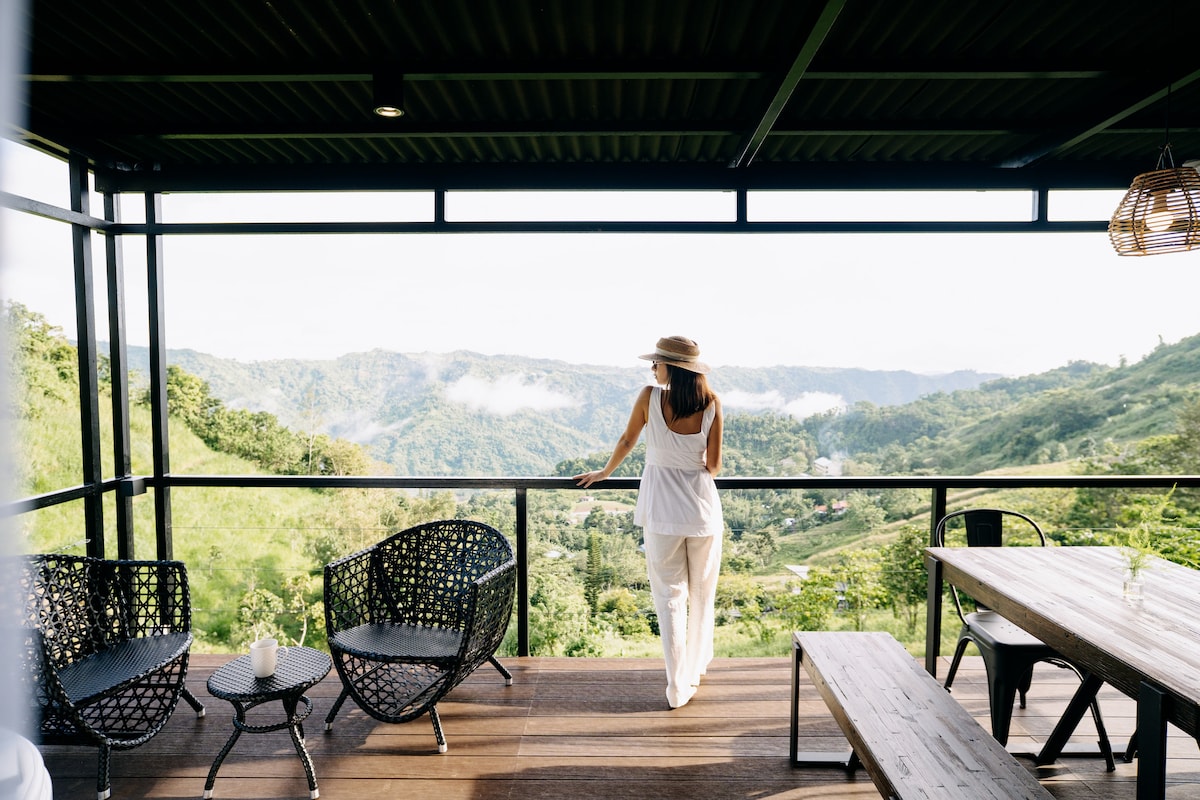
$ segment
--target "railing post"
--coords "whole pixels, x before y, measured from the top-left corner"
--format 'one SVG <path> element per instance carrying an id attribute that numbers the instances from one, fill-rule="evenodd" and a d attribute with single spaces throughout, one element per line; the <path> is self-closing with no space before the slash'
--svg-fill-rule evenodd
<path id="1" fill-rule="evenodd" d="M 929 673 L 936 678 L 937 660 L 940 654 L 942 595 L 941 562 L 931 564 L 927 588 L 926 668 Z M 929 542 L 930 546 L 937 546 L 936 534 L 938 523 L 946 515 L 948 488 L 944 485 L 935 485 L 932 490 Z"/>
<path id="2" fill-rule="evenodd" d="M 936 546 L 936 531 L 938 523 L 946 515 L 948 488 L 942 484 L 934 487 L 932 491 L 930 531 L 929 542 L 930 546 Z"/>
<path id="3" fill-rule="evenodd" d="M 518 621 L 518 656 L 530 656 L 529 615 L 528 531 L 527 502 L 527 487 L 522 486 L 515 489 L 516 529 L 516 554 L 518 567 L 517 580 Z"/>

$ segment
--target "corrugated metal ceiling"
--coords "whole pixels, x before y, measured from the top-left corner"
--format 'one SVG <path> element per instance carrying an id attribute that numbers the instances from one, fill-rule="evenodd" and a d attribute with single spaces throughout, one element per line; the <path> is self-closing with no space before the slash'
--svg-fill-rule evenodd
<path id="1" fill-rule="evenodd" d="M 30 0 L 27 121 L 15 135 L 50 151 L 83 153 L 113 182 L 168 188 L 287 185 L 558 186 L 605 188 L 624 186 L 807 186 L 857 188 L 894 185 L 1125 185 L 1134 173 L 1152 168 L 1168 126 L 1176 159 L 1200 158 L 1200 49 L 1183 45 L 1200 21 L 1200 3 L 1158 0 L 1136 4 L 1106 0 L 888 0 L 570 0 L 358 0 L 126 0 L 118 5 L 79 0 Z M 386 121 L 371 115 L 371 74 L 389 69 L 406 75 L 405 117 Z"/>

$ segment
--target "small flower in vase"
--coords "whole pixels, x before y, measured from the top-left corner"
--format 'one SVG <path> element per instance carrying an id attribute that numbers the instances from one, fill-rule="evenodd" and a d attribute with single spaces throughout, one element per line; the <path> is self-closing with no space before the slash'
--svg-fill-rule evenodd
<path id="1" fill-rule="evenodd" d="M 1125 599 L 1135 603 L 1143 600 L 1143 578 L 1142 573 L 1147 565 L 1151 555 L 1150 551 L 1141 547 L 1128 545 L 1122 548 L 1126 563 L 1126 567 L 1123 582 L 1123 595 Z"/>

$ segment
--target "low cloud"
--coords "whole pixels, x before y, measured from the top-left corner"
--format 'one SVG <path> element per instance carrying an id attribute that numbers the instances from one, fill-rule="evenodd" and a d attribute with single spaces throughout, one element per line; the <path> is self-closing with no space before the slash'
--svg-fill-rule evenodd
<path id="1" fill-rule="evenodd" d="M 848 407 L 845 399 L 839 395 L 823 392 L 804 392 L 797 398 L 789 400 L 776 390 L 763 393 L 752 393 L 733 390 L 721 393 L 721 401 L 725 408 L 753 413 L 770 411 L 787 414 L 801 420 L 816 414 L 835 410 L 840 411 Z"/>
<path id="2" fill-rule="evenodd" d="M 548 411 L 578 405 L 572 398 L 547 388 L 538 381 L 530 381 L 522 374 L 502 376 L 493 382 L 467 375 L 446 387 L 446 397 L 451 401 L 464 405 L 473 410 L 501 416 L 507 416 L 523 410 Z"/>

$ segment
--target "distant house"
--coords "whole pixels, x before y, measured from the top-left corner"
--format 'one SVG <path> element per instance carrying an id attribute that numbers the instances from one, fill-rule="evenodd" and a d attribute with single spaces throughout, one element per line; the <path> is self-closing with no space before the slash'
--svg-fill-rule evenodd
<path id="1" fill-rule="evenodd" d="M 801 582 L 807 580 L 811 569 L 808 565 L 786 565 L 786 569 L 798 577 Z M 800 594 L 803 590 L 801 586 L 797 584 L 792 586 L 792 594 Z"/>
<path id="2" fill-rule="evenodd" d="M 832 512 L 836 515 L 844 514 L 849 508 L 848 502 L 844 501 L 835 501 L 832 505 Z"/>
<path id="3" fill-rule="evenodd" d="M 834 465 L 831 459 L 823 456 L 816 459 L 813 463 L 814 472 L 818 475 L 825 476 L 830 475 Z"/>

